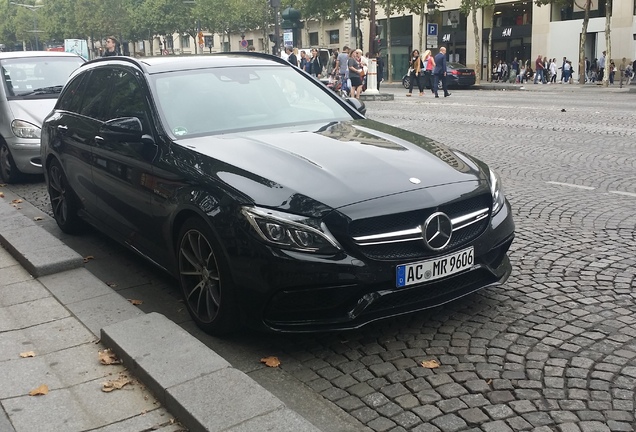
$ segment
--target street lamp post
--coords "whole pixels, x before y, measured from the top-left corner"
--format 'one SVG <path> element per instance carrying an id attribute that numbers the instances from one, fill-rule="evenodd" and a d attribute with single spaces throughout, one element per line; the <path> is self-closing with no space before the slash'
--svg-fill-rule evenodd
<path id="1" fill-rule="evenodd" d="M 425 50 L 429 48 L 428 43 L 428 27 L 429 19 L 433 16 L 435 5 L 434 1 L 430 0 L 427 2 L 426 9 L 426 13 L 424 14 L 425 18 L 425 29 L 426 27 L 425 41 L 424 46 L 425 44 Z"/>
<path id="2" fill-rule="evenodd" d="M 43 5 L 31 5 L 18 3 L 11 1 L 10 4 L 27 8 L 28 9 L 32 12 L 33 12 L 34 24 L 34 30 L 32 31 L 35 35 L 36 49 L 36 51 L 39 51 L 39 42 L 38 38 L 37 21 L 37 13 L 36 13 L 39 8 L 43 7 Z"/>

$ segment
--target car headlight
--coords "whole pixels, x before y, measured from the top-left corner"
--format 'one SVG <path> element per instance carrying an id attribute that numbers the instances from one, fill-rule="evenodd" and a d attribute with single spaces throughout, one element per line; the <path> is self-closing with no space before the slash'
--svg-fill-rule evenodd
<path id="1" fill-rule="evenodd" d="M 503 207 L 505 202 L 505 198 L 503 189 L 499 175 L 492 170 L 490 170 L 490 184 L 491 192 L 493 200 L 493 209 L 492 214 L 494 215 L 498 213 Z"/>
<path id="2" fill-rule="evenodd" d="M 258 207 L 242 207 L 241 212 L 247 219 L 260 239 L 271 245 L 290 250 L 322 254 L 333 254 L 342 249 L 323 223 L 315 219 Z"/>
<path id="3" fill-rule="evenodd" d="M 11 124 L 12 131 L 15 136 L 21 138 L 36 139 L 40 139 L 41 133 L 41 128 L 31 123 L 21 120 L 13 120 Z"/>

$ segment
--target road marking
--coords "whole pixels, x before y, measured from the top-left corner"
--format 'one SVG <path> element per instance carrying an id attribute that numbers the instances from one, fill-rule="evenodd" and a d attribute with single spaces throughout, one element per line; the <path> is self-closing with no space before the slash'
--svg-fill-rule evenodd
<path id="1" fill-rule="evenodd" d="M 609 191 L 609 193 L 617 194 L 622 195 L 633 197 L 636 197 L 636 193 L 625 192 L 621 191 Z"/>
<path id="2" fill-rule="evenodd" d="M 593 190 L 596 188 L 592 187 L 579 185 L 566 183 L 550 181 L 546 182 L 549 184 L 564 186 L 565 186 L 583 189 L 588 190 Z"/>

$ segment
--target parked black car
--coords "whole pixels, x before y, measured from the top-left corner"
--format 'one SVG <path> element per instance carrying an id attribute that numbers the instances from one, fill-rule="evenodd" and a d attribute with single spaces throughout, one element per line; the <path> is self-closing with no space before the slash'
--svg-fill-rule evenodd
<path id="1" fill-rule="evenodd" d="M 447 62 L 447 86 L 456 88 L 461 87 L 468 87 L 474 85 L 476 81 L 474 69 L 466 67 L 466 66 L 460 63 L 451 62 Z M 402 84 L 404 88 L 408 89 L 410 85 L 410 78 L 408 74 L 405 74 L 402 79 Z M 438 89 L 442 89 L 441 79 L 438 84 Z M 430 89 L 432 84 L 426 83 L 425 87 Z"/>
<path id="2" fill-rule="evenodd" d="M 52 113 L 45 119 L 42 132 L 42 157 L 55 220 L 64 232 L 76 232 L 85 220 L 176 277 L 193 320 L 203 329 L 214 334 L 231 331 L 241 323 L 277 331 L 315 331 L 355 328 L 378 319 L 429 308 L 506 281 L 512 269 L 506 253 L 514 238 L 514 223 L 498 177 L 485 163 L 419 135 L 364 118 L 354 107 L 326 87 L 281 59 L 258 53 L 229 53 L 201 57 L 103 58 L 88 62 L 72 75 Z"/>

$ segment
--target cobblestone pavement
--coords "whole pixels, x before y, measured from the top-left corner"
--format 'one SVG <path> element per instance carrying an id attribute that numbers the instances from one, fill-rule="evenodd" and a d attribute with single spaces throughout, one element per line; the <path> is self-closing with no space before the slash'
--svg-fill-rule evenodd
<path id="1" fill-rule="evenodd" d="M 225 343 L 251 356 L 260 353 L 280 357 L 282 371 L 322 395 L 374 431 L 449 431 L 501 432 L 526 430 L 571 432 L 636 431 L 634 415 L 636 378 L 636 119 L 635 95 L 596 89 L 574 92 L 540 92 L 454 91 L 450 98 L 415 97 L 408 99 L 397 89 L 394 101 L 366 102 L 369 118 L 419 132 L 483 159 L 500 173 L 515 215 L 518 233 L 510 254 L 514 272 L 505 286 L 484 291 L 431 311 L 375 323 L 357 331 L 311 335 L 243 335 Z M 33 184 L 13 189 L 35 202 L 46 202 L 41 185 Z M 439 368 L 421 367 L 422 360 L 439 360 Z"/>

